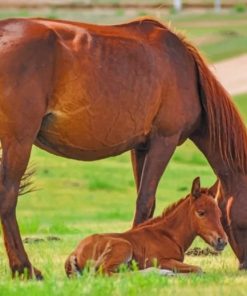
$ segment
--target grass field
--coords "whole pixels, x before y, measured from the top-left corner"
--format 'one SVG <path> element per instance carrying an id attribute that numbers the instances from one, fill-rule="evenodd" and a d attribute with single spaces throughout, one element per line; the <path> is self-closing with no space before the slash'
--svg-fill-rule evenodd
<path id="1" fill-rule="evenodd" d="M 135 201 L 135 191 L 129 158 L 128 154 L 92 163 L 82 163 L 55 157 L 37 149 L 33 149 L 32 160 L 38 167 L 35 184 L 40 190 L 26 196 L 20 197 L 18 208 L 18 217 L 23 238 L 37 238 L 42 239 L 40 242 L 25 244 L 27 250 L 33 263 L 44 271 L 45 281 L 41 283 L 13 281 L 10 278 L 5 252 L 1 247 L 0 252 L 0 287 L 1 295 L 70 295 L 129 295 L 181 295 L 205 295 L 209 293 L 213 295 L 245 295 L 247 286 L 246 281 L 246 273 L 237 271 L 237 261 L 228 246 L 220 257 L 187 257 L 185 262 L 200 265 L 206 273 L 200 276 L 179 276 L 175 278 L 162 278 L 154 274 L 147 276 L 136 274 L 121 274 L 112 278 L 102 277 L 94 277 L 89 274 L 82 278 L 71 280 L 66 279 L 63 268 L 63 264 L 66 257 L 82 237 L 95 232 L 120 231 L 127 229 L 131 224 Z M 210 185 L 214 182 L 215 178 L 211 170 L 202 156 L 193 146 L 190 142 L 186 142 L 182 147 L 178 148 L 160 183 L 157 198 L 157 215 L 170 203 L 185 195 L 189 190 L 192 179 L 196 176 L 201 176 L 202 184 L 206 186 Z M 243 95 L 235 98 L 236 103 L 247 120 L 247 96 Z M 205 245 L 200 239 L 196 239 L 194 246 L 204 247 Z M 50 241 L 49 236 L 55 236 L 61 240 L 55 241 Z"/>
<path id="2" fill-rule="evenodd" d="M 56 157 L 34 148 L 32 154 L 32 161 L 37 167 L 37 173 L 35 177 L 35 185 L 39 190 L 28 195 L 20 197 L 18 207 L 18 218 L 23 238 L 40 238 L 40 242 L 25 244 L 28 253 L 34 265 L 41 269 L 45 277 L 45 281 L 40 283 L 33 281 L 28 282 L 10 279 L 8 265 L 3 244 L 0 245 L 0 295 L 115 295 L 220 295 L 246 295 L 247 284 L 246 279 L 247 273 L 237 271 L 237 262 L 228 246 L 220 257 L 204 257 L 197 258 L 187 257 L 185 262 L 200 265 L 206 273 L 200 276 L 180 276 L 173 278 L 160 277 L 154 274 L 147 276 L 124 273 L 111 278 L 103 277 L 94 277 L 89 274 L 80 279 L 68 280 L 65 276 L 63 265 L 65 258 L 82 237 L 95 232 L 116 231 L 121 231 L 130 227 L 133 215 L 136 196 L 129 155 L 128 153 L 117 157 L 90 163 L 83 163 Z M 167 15 L 165 19 L 170 20 L 180 29 L 185 30 L 190 37 L 208 54 L 211 60 L 218 60 L 228 56 L 233 56 L 246 51 L 247 45 L 246 14 L 227 13 L 221 16 L 216 16 L 211 14 L 197 15 Z M 202 186 L 210 186 L 215 180 L 212 171 L 203 157 L 188 140 L 183 146 L 178 148 L 162 179 L 158 190 L 156 215 L 160 213 L 168 204 L 187 194 L 190 189 L 191 183 L 194 177 L 201 176 Z M 112 22 L 129 18 L 125 12 L 117 11 L 109 20 L 104 13 L 91 16 L 84 13 L 72 15 L 71 12 L 50 10 L 41 12 L 17 11 L 0 11 L 0 17 L 41 15 L 48 17 L 62 17 L 101 23 Z M 247 94 L 234 98 L 246 122 L 247 120 Z M 201 240 L 196 239 L 194 246 L 206 246 Z M 57 236 L 60 240 L 49 241 L 49 236 Z M 145 12 L 136 12 L 137 16 Z"/>

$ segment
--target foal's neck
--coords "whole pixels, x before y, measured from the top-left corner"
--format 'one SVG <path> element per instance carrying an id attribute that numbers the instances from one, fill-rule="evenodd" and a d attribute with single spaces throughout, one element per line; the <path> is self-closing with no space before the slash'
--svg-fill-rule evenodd
<path id="1" fill-rule="evenodd" d="M 190 212 L 190 198 L 188 197 L 180 204 L 178 206 L 172 213 L 167 216 L 165 216 L 159 224 L 159 228 L 165 235 L 169 234 L 170 236 L 179 247 L 184 253 L 189 247 L 193 241 L 196 236 L 196 233 L 191 221 Z"/>

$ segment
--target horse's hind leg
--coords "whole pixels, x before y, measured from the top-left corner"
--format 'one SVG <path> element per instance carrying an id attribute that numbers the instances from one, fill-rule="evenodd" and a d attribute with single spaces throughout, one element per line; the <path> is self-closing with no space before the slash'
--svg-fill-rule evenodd
<path id="1" fill-rule="evenodd" d="M 2 142 L 3 155 L 0 170 L 0 213 L 5 245 L 13 277 L 16 273 L 20 274 L 24 273 L 26 268 L 27 275 L 31 277 L 35 275 L 38 278 L 42 278 L 41 273 L 32 267 L 30 263 L 27 255 L 24 249 L 19 230 L 16 218 L 16 213 L 17 197 L 21 178 L 25 171 L 29 159 L 32 143 L 26 141 L 20 142 L 13 138 Z"/>
<path id="2" fill-rule="evenodd" d="M 131 150 L 131 159 L 133 170 L 136 186 L 137 194 L 138 194 L 140 186 L 142 173 L 145 159 L 146 156 L 148 151 L 148 146 L 143 146 L 135 149 Z M 153 204 L 152 209 L 148 218 L 152 218 L 154 213 L 155 207 L 155 198 Z"/>
<path id="3" fill-rule="evenodd" d="M 140 183 L 137 200 L 135 217 L 134 220 L 134 226 L 138 225 L 149 218 L 152 214 L 154 208 L 155 200 L 155 196 L 158 184 L 161 177 L 172 155 L 175 150 L 179 140 L 180 134 L 176 134 L 169 137 L 165 137 L 160 135 L 156 135 L 151 138 L 149 148 L 147 154 L 146 154 L 141 176 Z"/>

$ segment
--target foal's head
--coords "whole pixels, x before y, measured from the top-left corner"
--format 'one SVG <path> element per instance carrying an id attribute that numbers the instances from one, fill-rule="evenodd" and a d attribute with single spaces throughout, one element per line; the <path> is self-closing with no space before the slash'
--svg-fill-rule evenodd
<path id="1" fill-rule="evenodd" d="M 202 237 L 205 241 L 219 251 L 223 250 L 227 242 L 227 237 L 223 229 L 221 222 L 221 212 L 212 194 L 206 189 L 201 189 L 200 184 L 200 179 L 198 176 L 193 182 L 190 197 L 190 215 L 192 220 L 192 224 L 197 234 Z"/>

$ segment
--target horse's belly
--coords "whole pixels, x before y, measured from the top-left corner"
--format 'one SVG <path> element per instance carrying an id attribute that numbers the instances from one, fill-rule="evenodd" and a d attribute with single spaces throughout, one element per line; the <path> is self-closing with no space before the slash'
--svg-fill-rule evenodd
<path id="1" fill-rule="evenodd" d="M 57 58 L 57 66 L 54 75 L 54 88 L 48 103 L 48 110 L 42 124 L 38 138 L 61 154 L 70 157 L 81 159 L 96 159 L 118 154 L 133 147 L 147 136 L 150 132 L 153 121 L 159 109 L 161 91 L 158 67 L 153 66 L 154 53 L 147 49 L 143 51 L 143 46 L 138 42 L 130 41 L 126 42 L 130 47 L 130 53 L 126 55 L 126 50 L 119 44 L 116 48 L 110 43 L 111 39 L 99 37 L 95 42 L 101 45 L 93 46 L 89 50 L 87 46 L 80 46 L 77 53 L 70 45 L 60 45 Z"/>
<path id="2" fill-rule="evenodd" d="M 37 145 L 46 150 L 70 158 L 85 160 L 93 160 L 107 157 L 113 155 L 117 155 L 123 152 L 131 149 L 141 142 L 144 142 L 149 130 L 144 128 L 144 124 L 134 124 L 133 118 L 126 112 L 117 113 L 105 111 L 100 111 L 98 115 L 95 109 L 95 114 L 90 113 L 89 111 L 82 107 L 73 112 L 66 113 L 61 111 L 52 112 L 46 115 L 43 121 L 37 140 Z"/>

